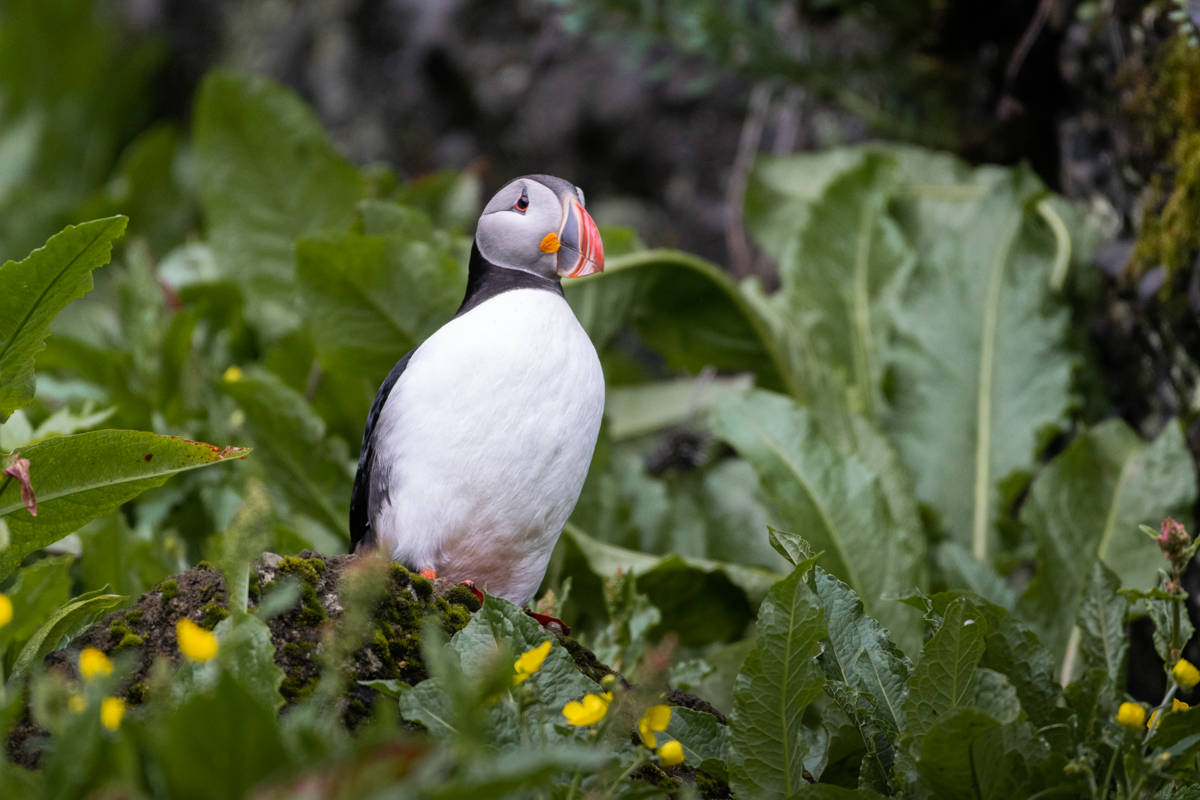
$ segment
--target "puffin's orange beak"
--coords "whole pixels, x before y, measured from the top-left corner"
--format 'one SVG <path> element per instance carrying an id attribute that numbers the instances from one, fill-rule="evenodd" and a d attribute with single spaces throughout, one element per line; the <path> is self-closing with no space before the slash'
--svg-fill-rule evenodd
<path id="1" fill-rule="evenodd" d="M 573 198 L 567 198 L 564 202 L 563 224 L 558 234 L 557 267 L 558 275 L 569 278 L 581 277 L 603 271 L 604 257 L 602 241 L 595 223 L 579 202 Z"/>

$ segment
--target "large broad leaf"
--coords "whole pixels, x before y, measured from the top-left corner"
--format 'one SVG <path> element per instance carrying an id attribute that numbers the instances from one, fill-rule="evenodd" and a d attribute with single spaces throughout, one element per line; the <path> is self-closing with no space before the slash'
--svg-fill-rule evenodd
<path id="1" fill-rule="evenodd" d="M 53 318 L 72 301 L 80 297 L 93 287 L 91 271 L 108 263 L 113 243 L 124 231 L 128 218 L 117 216 L 66 228 L 20 262 L 9 261 L 0 266 L 0 424 L 14 411 L 26 405 L 33 399 L 35 389 L 34 364 L 36 354 L 44 348 Z"/>
<path id="2" fill-rule="evenodd" d="M 56 541 L 148 489 L 162 485 L 171 476 L 179 472 L 246 457 L 248 448 L 222 447 L 139 431 L 108 430 L 54 438 L 20 451 L 30 463 L 30 480 L 38 499 L 38 515 L 34 517 L 24 510 L 17 481 L 7 476 L 0 484 L 0 515 L 10 528 L 11 544 L 0 553 L 0 579 L 9 574 L 27 554 Z"/>
<path id="3" fill-rule="evenodd" d="M 1125 686 L 1125 664 L 1129 643 L 1125 619 L 1129 604 L 1126 598 L 1119 594 L 1120 582 L 1119 577 L 1100 560 L 1093 564 L 1086 583 L 1077 618 L 1080 648 L 1087 666 L 1103 670 L 1119 697 Z"/>
<path id="4" fill-rule="evenodd" d="M 958 598 L 946 610 L 941 628 L 926 644 L 920 661 L 908 683 L 908 697 L 904 707 L 907 728 L 906 733 L 918 737 L 924 734 L 940 716 L 952 710 L 970 705 L 973 699 L 974 674 L 984 652 L 987 629 L 986 621 L 978 614 L 967 598 Z"/>
<path id="5" fill-rule="evenodd" d="M 697 558 L 673 556 L 659 557 L 598 542 L 568 523 L 562 536 L 567 546 L 564 574 L 573 580 L 572 596 L 583 603 L 603 607 L 603 580 L 614 576 L 619 571 L 636 577 L 638 591 L 646 595 L 662 614 L 662 629 L 676 632 L 687 646 L 698 646 L 729 639 L 739 634 L 753 618 L 756 608 L 780 576 L 763 570 Z"/>
<path id="6" fill-rule="evenodd" d="M 370 376 L 377 385 L 401 356 L 450 319 L 460 301 L 466 278 L 466 240 L 435 231 L 424 213 L 395 204 L 370 201 L 363 204 L 363 224 L 369 235 L 350 232 L 332 233 L 300 241 L 297 246 L 297 274 L 307 322 L 323 368 Z"/>
<path id="7" fill-rule="evenodd" d="M 827 635 L 821 604 L 803 579 L 812 565 L 811 560 L 800 563 L 790 576 L 779 582 L 766 597 L 759 611 L 755 649 L 750 652 L 737 679 L 730 722 L 728 765 L 731 789 L 740 797 L 786 798 L 806 785 L 803 774 L 806 746 L 801 735 L 801 717 L 806 706 L 820 693 L 825 680 L 817 660 L 821 639 Z"/>
<path id="8" fill-rule="evenodd" d="M 734 446 L 758 471 L 764 491 L 777 502 L 788 529 L 802 533 L 816 551 L 824 551 L 819 560 L 822 567 L 848 584 L 863 601 L 867 613 L 883 622 L 903 648 L 920 649 L 919 612 L 903 604 L 881 600 L 885 593 L 903 595 L 923 586 L 924 578 L 920 544 L 910 529 L 897 523 L 891 514 L 879 479 L 857 456 L 845 454 L 834 448 L 816 429 L 807 410 L 788 398 L 758 390 L 721 402 L 713 412 L 714 432 Z"/>
<path id="9" fill-rule="evenodd" d="M 860 164 L 835 178 L 810 209 L 807 220 L 780 257 L 781 290 L 774 298 L 794 322 L 792 334 L 806 339 L 815 355 L 834 369 L 849 392 L 852 408 L 872 420 L 881 404 L 879 393 L 887 345 L 892 335 L 894 302 L 913 263 L 913 255 L 896 223 L 887 212 L 888 201 L 899 185 L 890 158 L 868 153 Z"/>
<path id="10" fill-rule="evenodd" d="M 236 401 L 246 414 L 261 461 L 268 473 L 268 485 L 279 492 L 294 511 L 305 514 L 342 539 L 348 541 L 348 506 L 351 488 L 351 479 L 344 459 L 326 436 L 325 424 L 299 393 L 287 386 L 274 374 L 262 369 L 248 369 L 234 380 L 224 380 L 220 387 Z"/>
<path id="11" fill-rule="evenodd" d="M 215 797 L 241 798 L 250 788 L 269 775 L 287 768 L 288 760 L 274 712 L 228 674 L 224 672 L 214 690 L 192 696 L 171 716 L 161 754 L 162 767 L 172 797 L 199 800 Z"/>
<path id="12" fill-rule="evenodd" d="M 58 648 L 64 637 L 73 634 L 82 627 L 121 603 L 126 597 L 99 590 L 77 597 L 54 613 L 31 637 L 12 667 L 11 677 L 22 675 L 51 652 Z"/>
<path id="13" fill-rule="evenodd" d="M 1057 708 L 1060 692 L 1055 677 L 1056 661 L 1030 628 L 1004 608 L 972 594 L 960 592 L 943 592 L 931 597 L 934 613 L 944 615 L 951 603 L 961 597 L 971 606 L 973 616 L 983 619 L 986 624 L 985 650 L 979 664 L 982 668 L 1000 673 L 1007 677 L 1019 698 L 1020 704 L 1032 721 L 1040 727 L 1056 722 Z"/>
<path id="14" fill-rule="evenodd" d="M 1124 422 L 1113 418 L 1078 436 L 1034 481 L 1020 516 L 1037 541 L 1037 575 L 1018 605 L 1021 615 L 1030 621 L 1052 654 L 1063 655 L 1093 562 L 1100 560 L 1116 573 L 1124 587 L 1153 585 L 1159 567 L 1167 566 L 1159 548 L 1136 527 L 1142 523 L 1156 528 L 1168 514 L 1186 522 L 1196 498 L 1196 471 L 1179 424 L 1172 421 L 1152 444 L 1145 444 Z"/>
<path id="15" fill-rule="evenodd" d="M 1042 766 L 1051 756 L 1049 744 L 1037 734 L 1029 722 L 1005 725 L 991 730 L 975 738 L 971 744 L 971 754 L 980 800 L 1005 800 L 1016 797 L 1030 797 L 1039 789 L 1043 774 L 1055 778 L 1051 771 Z"/>
<path id="16" fill-rule="evenodd" d="M 960 707 L 950 709 L 932 724 L 920 743 L 920 772 L 935 797 L 947 800 L 975 800 L 977 796 L 971 757 L 973 740 L 1000 726 L 998 722 L 987 714 L 975 708 Z"/>
<path id="17" fill-rule="evenodd" d="M 900 209 L 906 232 L 918 252 L 918 263 L 904 291 L 896 321 L 901 338 L 893 357 L 895 383 L 888 428 L 915 476 L 918 496 L 939 511 L 948 534 L 983 561 L 989 552 L 998 505 L 997 483 L 1015 471 L 1034 468 L 1039 431 L 1062 421 L 1070 402 L 1072 358 L 1065 350 L 1066 311 L 1052 309 L 1048 286 L 1055 256 L 1055 240 L 1049 229 L 1025 209 L 1044 189 L 1030 171 L 984 168 L 962 175 L 986 194 L 966 202 L 932 195 L 911 200 Z"/>
<path id="18" fill-rule="evenodd" d="M 306 104 L 291 91 L 262 78 L 217 71 L 209 74 L 200 88 L 196 102 L 194 130 L 196 169 L 209 240 L 221 273 L 241 285 L 248 295 L 246 314 L 273 336 L 295 327 L 298 321 L 293 297 L 295 241 L 324 228 L 347 226 L 365 190 L 365 178 L 333 149 L 324 130 Z"/>
<path id="19" fill-rule="evenodd" d="M 73 581 L 70 572 L 74 559 L 70 556 L 61 556 L 41 560 L 17 571 L 11 584 L 5 591 L 13 606 L 12 620 L 0 630 L 0 655 L 6 675 L 11 674 L 11 665 L 17 656 L 16 652 L 5 652 L 27 641 L 42 624 L 59 608 L 69 601 Z"/>
<path id="20" fill-rule="evenodd" d="M 887 632 L 877 621 L 866 615 L 861 600 L 847 585 L 818 567 L 814 569 L 813 587 L 824 609 L 829 635 L 822 652 L 821 659 L 827 679 L 845 683 L 857 690 L 869 694 L 881 724 L 893 732 L 903 731 L 903 715 L 901 711 L 906 695 L 906 684 L 912 672 L 912 664 L 890 640 Z"/>
<path id="21" fill-rule="evenodd" d="M 647 345 L 662 354 L 671 368 L 696 372 L 706 367 L 756 373 L 758 386 L 798 394 L 799 388 L 769 326 L 724 272 L 705 260 L 677 251 L 649 250 L 610 260 L 602 274 L 566 284 L 565 296 L 599 351 L 604 349 L 615 333 L 630 322 Z"/>

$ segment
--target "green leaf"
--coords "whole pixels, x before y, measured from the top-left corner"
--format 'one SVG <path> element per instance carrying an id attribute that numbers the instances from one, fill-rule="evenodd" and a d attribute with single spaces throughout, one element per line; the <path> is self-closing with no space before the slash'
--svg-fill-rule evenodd
<path id="1" fill-rule="evenodd" d="M 573 579 L 573 596 L 583 602 L 603 607 L 602 580 L 615 576 L 618 570 L 637 578 L 637 590 L 646 595 L 663 615 L 662 628 L 677 632 L 688 646 L 698 646 L 731 638 L 742 631 L 769 590 L 779 579 L 778 575 L 757 569 L 705 559 L 674 556 L 660 557 L 612 546 L 592 539 L 569 523 L 564 529 L 563 540 L 567 547 L 564 573 Z"/>
<path id="2" fill-rule="evenodd" d="M 781 287 L 774 299 L 796 323 L 794 334 L 805 338 L 817 357 L 833 368 L 850 394 L 852 407 L 868 419 L 874 419 L 881 406 L 879 391 L 885 360 L 885 345 L 892 337 L 892 313 L 895 301 L 912 266 L 914 257 L 896 223 L 887 213 L 887 203 L 899 185 L 891 159 L 877 154 L 866 154 L 859 165 L 840 174 L 811 206 L 805 223 L 781 256 L 779 268 Z"/>
<path id="3" fill-rule="evenodd" d="M 488 595 L 482 608 L 474 613 L 470 622 L 452 638 L 450 646 L 460 654 L 462 671 L 470 678 L 480 678 L 493 667 L 493 663 L 502 646 L 507 646 L 514 659 L 548 641 L 553 645 L 541 666 L 525 683 L 536 689 L 543 703 L 556 714 L 565 705 L 589 693 L 602 691 L 598 684 L 580 673 L 569 652 L 555 635 L 545 630 L 519 607 L 507 600 Z"/>
<path id="4" fill-rule="evenodd" d="M 1057 720 L 1057 708 L 1060 692 L 1055 677 L 1057 664 L 1054 658 L 1038 639 L 1036 634 L 1007 610 L 984 599 L 959 592 L 944 592 L 932 597 L 934 613 L 944 613 L 947 607 L 960 596 L 965 598 L 986 623 L 985 650 L 979 666 L 1006 675 L 1015 689 L 1021 705 L 1032 721 L 1039 726 L 1048 726 Z"/>
<path id="5" fill-rule="evenodd" d="M 460 733 L 455 726 L 457 721 L 453 701 L 437 679 L 429 679 L 421 682 L 410 691 L 404 692 L 400 699 L 400 711 L 405 720 L 420 723 L 437 739 L 445 741 L 452 741 L 459 737 Z"/>
<path id="6" fill-rule="evenodd" d="M 847 684 L 839 681 L 829 680 L 825 683 L 825 691 L 857 729 L 866 749 L 859 772 L 860 784 L 884 792 L 888 790 L 893 769 L 895 754 L 893 744 L 884 725 L 875 698 L 862 694 Z"/>
<path id="7" fill-rule="evenodd" d="M 1099 559 L 1115 572 L 1124 586 L 1145 586 L 1155 584 L 1158 568 L 1167 565 L 1155 543 L 1137 529 L 1139 524 L 1158 525 L 1168 514 L 1188 524 L 1196 497 L 1196 472 L 1180 424 L 1172 421 L 1152 444 L 1143 443 L 1125 422 L 1113 418 L 1081 434 L 1037 476 L 1022 507 L 1021 520 L 1031 529 L 1037 543 L 1037 575 L 1017 605 L 1020 615 L 1030 622 L 1050 651 L 1060 657 L 1065 649 L 1093 562 Z"/>
<path id="8" fill-rule="evenodd" d="M 44 348 L 53 318 L 72 301 L 84 295 L 93 285 L 91 271 L 109 262 L 113 242 L 125 231 L 127 217 L 117 216 L 65 228 L 20 262 L 9 261 L 0 266 L 0 423 L 4 422 L 13 411 L 31 403 L 35 391 L 34 368 L 36 354 Z"/>
<path id="9" fill-rule="evenodd" d="M 29 639 L 43 622 L 70 599 L 72 579 L 69 573 L 74 559 L 68 555 L 43 560 L 18 570 L 14 581 L 5 592 L 13 606 L 12 620 L 0 629 L 0 659 L 3 659 L 4 675 L 11 675 L 11 666 L 17 655 L 16 649 Z"/>
<path id="10" fill-rule="evenodd" d="M 163 770 L 171 796 L 185 800 L 207 800 L 213 797 L 240 798 L 252 787 L 265 778 L 288 767 L 288 760 L 274 712 L 229 675 L 223 673 L 214 690 L 192 696 L 170 717 L 161 756 Z"/>
<path id="11" fill-rule="evenodd" d="M 788 398 L 758 390 L 720 402 L 713 414 L 713 431 L 736 448 L 757 470 L 764 490 L 778 505 L 788 528 L 802 532 L 814 549 L 824 551 L 817 561 L 830 573 L 845 581 L 864 603 L 866 613 L 879 619 L 900 641 L 912 646 L 919 641 L 919 616 L 905 605 L 880 601 L 883 594 L 903 595 L 923 585 L 923 567 L 919 552 L 910 547 L 906 530 L 892 518 L 878 478 L 858 457 L 837 451 L 816 429 L 807 410 Z"/>
<path id="12" fill-rule="evenodd" d="M 1004 579 L 989 564 L 976 561 L 967 550 L 956 542 L 948 541 L 936 546 L 935 557 L 946 581 L 953 588 L 966 588 L 991 602 L 1011 611 L 1016 606 L 1017 598 Z"/>
<path id="13" fill-rule="evenodd" d="M 814 554 L 810 545 L 801 537 L 792 533 L 769 528 L 768 538 L 772 547 L 790 563 L 795 566 L 802 562 L 813 558 Z"/>
<path id="14" fill-rule="evenodd" d="M 1005 675 L 990 669 L 977 668 L 972 677 L 971 695 L 966 705 L 980 709 L 1002 724 L 1014 723 L 1019 719 L 1022 709 L 1015 689 Z"/>
<path id="15" fill-rule="evenodd" d="M 941 512 L 944 530 L 982 562 L 989 553 L 998 506 L 996 483 L 1015 471 L 1034 469 L 1039 431 L 1063 421 L 1071 401 L 1070 384 L 1074 361 L 1065 348 L 1067 311 L 1054 308 L 1047 287 L 1055 256 L 1054 236 L 1036 216 L 1026 214 L 1027 204 L 1045 190 L 1028 169 L 980 168 L 967 179 L 985 193 L 977 200 L 957 203 L 926 195 L 909 201 L 899 210 L 919 260 L 902 296 L 896 322 L 900 337 L 894 357 L 894 399 L 888 425 L 898 448 L 915 475 L 917 496 Z"/>
<path id="16" fill-rule="evenodd" d="M 760 608 L 756 630 L 756 646 L 747 657 L 736 683 L 730 726 L 729 776 L 731 788 L 740 796 L 763 798 L 785 798 L 806 785 L 802 774 L 806 747 L 800 734 L 802 711 L 820 693 L 825 680 L 815 658 L 820 651 L 820 642 L 827 634 L 819 601 L 803 579 L 813 563 L 807 560 L 796 567 L 792 574 L 774 586 Z"/>
<path id="17" fill-rule="evenodd" d="M 883 725 L 895 733 L 903 730 L 902 706 L 904 702 L 906 685 L 912 673 L 912 664 L 890 640 L 887 632 L 878 622 L 866 615 L 861 599 L 846 585 L 817 566 L 814 570 L 812 586 L 822 605 L 829 634 L 822 651 L 821 660 L 827 679 L 848 684 L 860 692 L 869 694 Z"/>
<path id="18" fill-rule="evenodd" d="M 298 242 L 296 274 L 307 324 L 323 368 L 368 377 L 374 384 L 380 383 L 398 359 L 451 318 L 462 297 L 466 260 L 457 242 L 437 233 L 420 212 L 391 204 L 371 202 L 365 218 L 385 234 L 331 233 Z"/>
<path id="19" fill-rule="evenodd" d="M 101 590 L 82 595 L 59 609 L 32 635 L 14 664 L 11 672 L 10 679 L 23 674 L 47 655 L 58 648 L 64 637 L 69 635 L 127 599 L 125 596 L 105 593 Z"/>
<path id="20" fill-rule="evenodd" d="M 690 377 L 626 386 L 611 386 L 607 388 L 604 411 L 609 434 L 615 442 L 655 432 L 702 417 L 720 399 L 751 387 L 752 381 L 749 375 L 729 377 Z"/>
<path id="21" fill-rule="evenodd" d="M 1037 735 L 1030 723 L 1004 724 L 979 736 L 971 743 L 971 755 L 979 790 L 979 800 L 1009 800 L 1009 798 L 1028 797 L 1041 787 L 1037 785 L 1041 765 L 1050 757 L 1050 745 Z"/>
<path id="22" fill-rule="evenodd" d="M 220 643 L 218 657 L 222 670 L 230 675 L 262 705 L 277 712 L 284 704 L 284 699 L 278 692 L 286 674 L 275 662 L 276 651 L 271 639 L 271 630 L 263 621 L 253 616 L 247 616 L 235 621 L 233 617 L 222 620 L 213 630 Z"/>
<path id="23" fill-rule="evenodd" d="M 906 732 L 916 737 L 923 735 L 942 715 L 969 704 L 973 697 L 973 680 L 975 671 L 984 652 L 987 624 L 967 598 L 959 598 L 950 604 L 945 613 L 942 627 L 926 644 L 921 659 L 908 683 L 908 697 L 904 706 L 906 721 Z"/>
<path id="24" fill-rule="evenodd" d="M 1175 711 L 1168 711 L 1163 715 L 1148 744 L 1151 749 L 1169 752 L 1176 762 L 1200 751 L 1200 706 Z"/>
<path id="25" fill-rule="evenodd" d="M 688 766 L 697 767 L 707 759 L 725 760 L 727 755 L 729 727 L 712 714 L 677 706 L 672 708 L 671 719 L 665 732 L 668 737 L 680 742 L 685 754 L 685 762 Z"/>
<path id="26" fill-rule="evenodd" d="M 1126 683 L 1124 675 L 1127 651 L 1129 647 L 1125 618 L 1129 604 L 1125 597 L 1119 595 L 1120 578 L 1102 562 L 1098 561 L 1092 565 L 1084 590 L 1082 602 L 1078 610 L 1077 623 L 1080 634 L 1080 648 L 1087 666 L 1103 669 L 1113 687 L 1124 687 Z"/>
<path id="27" fill-rule="evenodd" d="M 241 286 L 247 295 L 246 314 L 274 338 L 294 328 L 299 322 L 293 298 L 295 241 L 325 228 L 343 228 L 351 222 L 356 204 L 363 196 L 367 183 L 358 170 L 335 151 L 321 125 L 306 104 L 290 90 L 264 79 L 217 70 L 209 73 L 198 92 L 194 116 L 195 168 L 210 243 L 220 272 Z"/>
<path id="28" fill-rule="evenodd" d="M 176 473 L 247 457 L 249 449 L 232 447 L 221 448 L 203 443 L 138 431 L 105 430 L 50 439 L 21 451 L 21 456 L 30 460 L 30 479 L 38 499 L 38 516 L 32 517 L 24 510 L 17 482 L 9 477 L 0 482 L 0 513 L 10 530 L 11 546 L 0 553 L 0 579 L 11 573 L 26 555 L 58 540 L 148 489 L 159 486 Z"/>
<path id="29" fill-rule="evenodd" d="M 339 451 L 326 436 L 325 424 L 300 394 L 283 383 L 276 375 L 261 368 L 249 368 L 235 380 L 222 381 L 220 386 L 245 412 L 269 487 L 278 492 L 293 511 L 308 515 L 344 541 L 348 541 L 348 507 L 351 488 L 351 479 L 343 448 Z"/>
<path id="30" fill-rule="evenodd" d="M 984 734 L 998 727 L 1000 723 L 982 711 L 974 708 L 959 707 L 948 710 L 934 722 L 922 739 L 920 745 L 920 773 L 939 800 L 977 800 L 972 761 L 972 742 Z"/>
<path id="31" fill-rule="evenodd" d="M 611 260 L 601 274 L 568 283 L 564 289 L 568 301 L 598 350 L 603 352 L 613 335 L 630 323 L 648 346 L 663 355 L 671 369 L 698 372 L 708 366 L 740 372 L 751 371 L 757 375 L 757 385 L 776 390 L 796 392 L 795 382 L 768 326 L 724 271 L 703 259 L 675 250 L 647 250 Z"/>

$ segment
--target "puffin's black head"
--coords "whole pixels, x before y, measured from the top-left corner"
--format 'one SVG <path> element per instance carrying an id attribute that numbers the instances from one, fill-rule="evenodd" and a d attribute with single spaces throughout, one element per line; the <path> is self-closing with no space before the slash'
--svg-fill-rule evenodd
<path id="1" fill-rule="evenodd" d="M 481 254 L 490 262 L 499 266 L 522 270 L 546 277 L 580 277 L 602 271 L 604 262 L 603 247 L 595 223 L 584 209 L 584 192 L 564 180 L 548 175 L 528 175 L 511 181 L 496 194 L 484 209 L 477 228 L 476 241 Z"/>

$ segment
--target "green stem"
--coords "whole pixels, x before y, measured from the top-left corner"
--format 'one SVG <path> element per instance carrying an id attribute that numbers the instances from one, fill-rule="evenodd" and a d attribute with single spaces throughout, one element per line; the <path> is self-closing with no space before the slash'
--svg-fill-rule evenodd
<path id="1" fill-rule="evenodd" d="M 565 800 L 574 800 L 576 792 L 581 782 L 582 774 L 582 770 L 577 768 L 567 795 Z"/>
<path id="2" fill-rule="evenodd" d="M 1145 780 L 1145 775 L 1142 775 L 1127 796 L 1127 800 L 1135 800 Z"/>
<path id="3" fill-rule="evenodd" d="M 1161 703 L 1151 711 L 1151 727 L 1149 727 L 1142 743 L 1144 747 L 1147 744 L 1152 736 L 1157 725 L 1154 721 L 1154 713 L 1161 711 L 1164 713 L 1167 708 L 1171 703 L 1179 687 L 1178 683 L 1172 679 L 1171 684 Z"/>
<path id="4" fill-rule="evenodd" d="M 1100 789 L 1099 800 L 1106 800 L 1108 795 L 1113 773 L 1119 753 L 1119 751 L 1114 747 L 1104 778 L 1102 786 Z"/>

